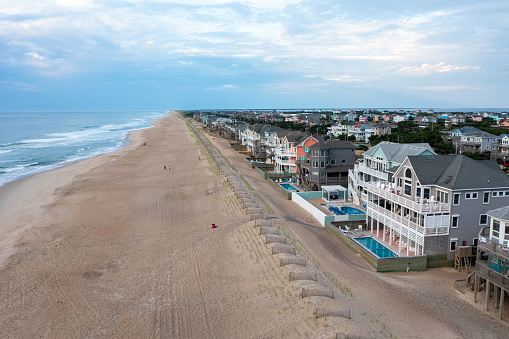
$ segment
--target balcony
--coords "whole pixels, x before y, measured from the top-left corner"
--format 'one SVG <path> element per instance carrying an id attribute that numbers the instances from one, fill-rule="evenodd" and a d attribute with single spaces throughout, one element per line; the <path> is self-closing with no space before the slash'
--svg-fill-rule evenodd
<path id="1" fill-rule="evenodd" d="M 295 157 L 296 159 L 297 155 L 296 152 L 292 152 L 289 150 L 281 147 L 277 147 L 275 150 L 275 152 L 276 156 L 287 157 Z"/>
<path id="2" fill-rule="evenodd" d="M 284 159 L 276 158 L 275 162 L 280 165 L 285 166 L 296 166 L 296 161 L 294 160 L 288 159 Z"/>
<path id="3" fill-rule="evenodd" d="M 361 172 L 378 178 L 383 180 L 388 181 L 388 174 L 384 172 L 371 168 L 363 164 L 358 164 L 357 167 L 358 172 Z"/>
<path id="4" fill-rule="evenodd" d="M 451 204 L 447 203 L 433 202 L 428 202 L 427 199 L 419 200 L 415 201 L 404 197 L 397 193 L 393 190 L 386 188 L 379 187 L 371 183 L 367 183 L 366 188 L 369 192 L 374 193 L 386 199 L 417 212 L 422 213 L 446 213 L 450 212 Z"/>
<path id="5" fill-rule="evenodd" d="M 374 210 L 407 227 L 414 230 L 419 233 L 425 236 L 449 235 L 449 226 L 431 227 L 426 227 L 419 225 L 413 221 L 413 218 L 407 218 L 397 214 L 382 207 L 372 202 L 368 202 L 367 206 L 368 208 Z"/>

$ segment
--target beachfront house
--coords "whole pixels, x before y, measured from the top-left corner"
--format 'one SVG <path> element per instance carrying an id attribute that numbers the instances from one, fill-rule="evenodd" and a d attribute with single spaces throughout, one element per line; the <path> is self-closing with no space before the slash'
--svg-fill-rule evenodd
<path id="1" fill-rule="evenodd" d="M 320 190 L 322 186 L 333 185 L 340 185 L 346 187 L 348 182 L 348 171 L 352 169 L 356 160 L 355 155 L 355 146 L 345 141 L 322 141 L 312 144 L 306 153 L 307 158 L 298 161 L 299 175 L 299 181 L 306 187 L 314 191 Z"/>
<path id="2" fill-rule="evenodd" d="M 487 211 L 509 205 L 509 177 L 503 173 L 495 161 L 477 161 L 461 155 L 437 155 L 433 156 L 408 156 L 395 171 L 392 181 L 386 184 L 369 182 L 365 187 L 367 198 L 366 213 L 368 217 L 367 227 L 378 237 L 395 245 L 403 255 L 438 255 L 447 260 L 454 260 L 455 248 L 460 245 L 471 246 L 477 242 L 478 233 L 482 227 L 487 226 Z"/>
<path id="3" fill-rule="evenodd" d="M 297 173 L 297 160 L 304 161 L 307 159 L 306 154 L 310 146 L 318 142 L 318 139 L 306 133 L 303 133 L 299 131 L 290 131 L 284 130 L 274 132 L 274 140 L 276 144 L 274 152 L 274 165 L 275 163 L 274 171 L 280 173 L 284 172 L 293 173 Z"/>
<path id="4" fill-rule="evenodd" d="M 407 156 L 434 155 L 436 154 L 428 143 L 402 144 L 384 141 L 371 148 L 363 154 L 363 159 L 359 164 L 355 164 L 354 169 L 349 171 L 348 180 L 348 189 L 349 195 L 353 202 L 359 205 L 366 203 L 366 196 L 364 190 L 365 185 L 370 182 L 388 183 L 389 179 L 390 169 L 399 166 L 405 160 Z"/>
<path id="5" fill-rule="evenodd" d="M 502 319 L 503 306 L 506 292 L 509 292 L 509 206 L 505 206 L 497 209 L 491 210 L 486 213 L 488 220 L 488 225 L 481 230 L 478 238 L 476 263 L 474 279 L 474 299 L 477 303 L 478 286 L 484 280 L 486 292 L 491 289 L 490 285 L 493 284 L 495 292 L 494 295 L 496 300 L 498 294 L 500 299 L 494 301 L 499 304 L 498 318 Z M 486 300 L 486 311 L 489 307 L 489 294 Z"/>

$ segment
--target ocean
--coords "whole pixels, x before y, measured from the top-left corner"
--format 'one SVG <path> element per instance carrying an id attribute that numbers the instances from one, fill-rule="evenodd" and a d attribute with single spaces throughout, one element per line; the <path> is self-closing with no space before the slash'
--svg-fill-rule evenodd
<path id="1" fill-rule="evenodd" d="M 166 116 L 166 111 L 111 111 L 109 112 L 0 112 L 0 185 L 38 173 L 66 165 L 77 161 L 120 149 L 128 144 L 126 137 L 129 131 L 151 127 L 152 123 L 159 118 Z"/>

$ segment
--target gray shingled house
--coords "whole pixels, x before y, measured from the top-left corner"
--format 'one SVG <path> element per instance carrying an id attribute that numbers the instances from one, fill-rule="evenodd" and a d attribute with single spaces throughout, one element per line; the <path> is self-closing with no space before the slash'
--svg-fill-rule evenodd
<path id="1" fill-rule="evenodd" d="M 408 156 L 394 172 L 392 184 L 369 183 L 366 190 L 368 197 L 367 209 L 368 227 L 385 240 L 395 241 L 396 246 L 402 255 L 446 255 L 448 260 L 453 260 L 456 246 L 477 244 L 478 232 L 488 224 L 487 211 L 509 205 L 509 177 L 503 173 L 495 161 L 477 161 L 461 155 L 443 155 L 439 156 Z"/>
<path id="2" fill-rule="evenodd" d="M 312 190 L 320 190 L 322 185 L 341 185 L 347 188 L 348 182 L 348 171 L 353 169 L 356 160 L 355 153 L 355 146 L 345 141 L 320 141 L 309 147 L 307 151 L 307 158 L 305 162 L 299 161 L 299 174 L 303 184 Z"/>

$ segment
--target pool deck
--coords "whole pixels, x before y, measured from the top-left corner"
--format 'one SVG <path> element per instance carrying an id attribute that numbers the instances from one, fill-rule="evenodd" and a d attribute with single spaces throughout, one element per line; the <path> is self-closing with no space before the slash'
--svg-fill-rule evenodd
<path id="1" fill-rule="evenodd" d="M 381 243 L 383 244 L 401 257 L 404 256 L 415 256 L 415 252 L 410 251 L 407 253 L 406 249 L 402 249 L 400 253 L 396 241 L 392 241 L 392 245 L 387 238 L 385 242 L 382 238 L 376 236 L 376 230 L 372 233 L 368 230 L 359 231 L 356 229 L 350 231 L 346 234 L 348 237 L 353 239 L 359 237 L 368 237 L 370 236 L 377 240 Z"/>
<path id="2" fill-rule="evenodd" d="M 336 200 L 328 202 L 328 201 L 322 198 L 317 198 L 319 199 L 311 199 L 307 200 L 310 204 L 317 208 L 328 216 L 334 216 L 335 214 L 328 210 L 327 206 L 322 206 L 322 204 L 326 204 L 327 205 L 329 204 L 340 208 L 344 206 L 355 208 L 360 210 L 366 213 L 366 209 L 360 206 L 354 204 L 348 201 L 345 202 Z"/>

